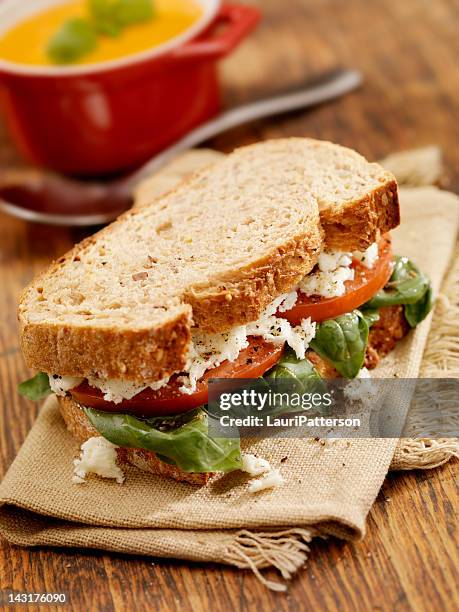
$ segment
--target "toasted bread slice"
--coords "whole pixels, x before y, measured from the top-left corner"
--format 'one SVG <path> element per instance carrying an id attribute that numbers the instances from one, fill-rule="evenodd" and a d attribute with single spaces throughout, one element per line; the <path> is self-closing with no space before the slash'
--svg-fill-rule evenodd
<path id="1" fill-rule="evenodd" d="M 29 367 L 55 374 L 86 377 L 95 376 L 127 380 L 152 381 L 161 379 L 183 369 L 186 360 L 192 324 L 208 332 L 222 332 L 236 325 L 256 320 L 267 305 L 280 294 L 290 290 L 315 264 L 323 245 L 317 202 L 299 178 L 299 168 L 292 165 L 288 157 L 270 159 L 250 153 L 239 152 L 196 174 L 150 206 L 128 212 L 102 231 L 78 245 L 33 282 L 23 293 L 19 309 L 22 348 Z"/>
<path id="2" fill-rule="evenodd" d="M 317 200 L 327 249 L 345 251 L 364 250 L 384 234 L 397 226 L 400 220 L 397 184 L 394 175 L 378 164 L 368 162 L 353 150 L 328 142 L 302 138 L 290 138 L 267 141 L 238 149 L 234 153 L 249 166 L 256 159 L 268 164 L 276 164 L 285 158 L 299 178 Z M 155 197 L 171 188 L 172 181 L 183 178 L 209 164 L 219 162 L 221 153 L 198 149 L 184 154 L 169 164 L 167 168 L 142 184 L 137 193 L 136 206 L 143 206 Z"/>
<path id="3" fill-rule="evenodd" d="M 155 453 L 143 449 L 127 448 L 117 448 L 117 463 L 121 466 L 130 464 L 148 472 L 168 477 L 175 480 L 185 482 L 196 485 L 203 485 L 207 483 L 213 475 L 212 473 L 188 473 L 177 467 L 166 463 L 157 458 Z M 68 429 L 80 444 L 92 437 L 100 435 L 90 422 L 79 405 L 75 401 L 68 397 L 58 397 L 60 411 Z"/>

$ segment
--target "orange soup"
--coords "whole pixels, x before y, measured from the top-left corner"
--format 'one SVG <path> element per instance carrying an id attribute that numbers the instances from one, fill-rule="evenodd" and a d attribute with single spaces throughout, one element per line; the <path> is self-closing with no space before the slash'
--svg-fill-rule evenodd
<path id="1" fill-rule="evenodd" d="M 151 20 L 126 27 L 117 37 L 99 36 L 97 48 L 77 60 L 77 64 L 91 64 L 114 60 L 148 50 L 165 42 L 189 29 L 202 16 L 202 8 L 193 0 L 154 0 L 155 14 Z M 0 59 L 22 64 L 43 66 L 53 64 L 47 53 L 48 44 L 56 32 L 68 19 L 88 17 L 88 8 L 86 0 L 73 0 L 62 4 L 53 6 L 20 22 L 0 36 Z"/>

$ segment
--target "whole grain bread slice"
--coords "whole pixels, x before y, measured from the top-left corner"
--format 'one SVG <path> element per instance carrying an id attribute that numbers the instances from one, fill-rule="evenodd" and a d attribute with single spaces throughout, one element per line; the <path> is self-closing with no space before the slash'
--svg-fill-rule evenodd
<path id="1" fill-rule="evenodd" d="M 120 467 L 124 465 L 133 465 L 142 470 L 155 474 L 160 475 L 182 482 L 186 482 L 195 485 L 205 485 L 213 475 L 212 473 L 193 473 L 185 472 L 179 468 L 161 461 L 154 452 L 141 449 L 119 447 L 117 450 L 117 462 Z M 81 444 L 90 438 L 96 436 L 96 437 L 101 435 L 92 425 L 79 405 L 69 397 L 58 397 L 59 409 L 68 429 L 77 441 Z"/>
<path id="2" fill-rule="evenodd" d="M 269 302 L 292 287 L 312 269 L 322 248 L 345 250 L 363 249 L 400 222 L 395 177 L 351 150 L 327 142 L 294 138 L 270 141 L 243 148 L 192 175 L 173 190 L 143 207 L 131 211 L 97 234 L 78 245 L 26 288 L 20 303 L 19 316 L 23 352 L 29 367 L 55 374 L 88 377 L 92 376 L 143 381 L 159 380 L 185 367 L 192 324 L 207 332 L 222 332 L 236 325 L 256 320 Z"/>
<path id="3" fill-rule="evenodd" d="M 325 141 L 303 138 L 288 138 L 263 142 L 238 149 L 233 153 L 250 166 L 255 160 L 274 165 L 285 159 L 292 167 L 296 167 L 301 181 L 317 200 L 327 249 L 344 251 L 365 250 L 383 234 L 398 226 L 400 219 L 397 184 L 394 176 L 377 163 L 370 163 L 363 157 L 351 149 Z M 218 162 L 223 154 L 207 149 L 199 149 L 184 154 L 170 163 L 165 169 L 150 179 L 143 182 L 137 191 L 136 206 L 144 206 L 151 203 L 154 198 L 170 189 L 171 181 L 182 179 L 205 166 Z"/>
<path id="4" fill-rule="evenodd" d="M 301 179 L 301 168 L 285 157 L 278 159 L 240 151 L 197 173 L 151 205 L 126 213 L 108 227 L 78 245 L 33 282 L 23 293 L 19 309 L 22 348 L 29 367 L 55 374 L 88 377 L 92 376 L 149 382 L 161 379 L 183 369 L 186 362 L 192 324 L 207 332 L 222 332 L 236 325 L 255 320 L 274 298 L 292 288 L 313 268 L 324 243 L 317 203 Z"/>

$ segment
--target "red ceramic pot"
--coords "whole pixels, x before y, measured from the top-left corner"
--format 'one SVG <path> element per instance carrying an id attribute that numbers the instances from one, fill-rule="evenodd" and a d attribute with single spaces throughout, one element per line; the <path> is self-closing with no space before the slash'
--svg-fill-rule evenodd
<path id="1" fill-rule="evenodd" d="M 4 113 L 13 138 L 22 154 L 33 163 L 64 173 L 84 176 L 107 174 L 126 170 L 137 166 L 200 123 L 219 112 L 220 106 L 220 91 L 217 72 L 217 61 L 231 52 L 259 21 L 261 12 L 250 6 L 220 5 L 220 0 L 198 0 L 203 8 L 202 18 L 183 34 L 154 49 L 115 61 L 85 66 L 57 67 L 30 67 L 0 60 L 0 97 Z M 36 4 L 36 9 L 48 6 L 50 0 L 8 0 L 0 5 L 0 21 L 2 29 L 13 24 Z"/>

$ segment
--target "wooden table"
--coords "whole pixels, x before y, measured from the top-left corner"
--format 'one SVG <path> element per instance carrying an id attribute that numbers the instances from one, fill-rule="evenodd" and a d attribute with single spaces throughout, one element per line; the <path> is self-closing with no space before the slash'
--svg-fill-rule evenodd
<path id="1" fill-rule="evenodd" d="M 307 566 L 292 584 L 287 596 L 268 592 L 248 571 L 99 553 L 40 550 L 22 550 L 0 543 L 0 590 L 10 588 L 20 591 L 69 591 L 71 610 L 282 610 L 452 610 L 458 607 L 458 536 L 453 507 L 457 500 L 457 463 L 438 470 L 389 476 L 370 514 L 366 539 L 356 545 L 338 542 L 314 543 Z M 354 147 L 373 159 L 395 150 L 438 142 L 444 149 L 450 175 L 450 188 L 459 191 L 459 48 L 458 25 L 459 3 L 452 0 L 286 0 L 259 0 L 266 17 L 258 32 L 224 67 L 227 101 L 232 105 L 300 81 L 318 71 L 340 64 L 361 68 L 366 78 L 364 88 L 342 100 L 317 109 L 235 130 L 215 140 L 211 145 L 225 151 L 254 140 L 283 135 L 305 135 L 330 140 Z M 0 331 L 0 394 L 1 409 L 0 476 L 6 472 L 33 422 L 38 409 L 16 396 L 16 383 L 27 375 L 18 348 L 15 313 L 19 291 L 34 274 L 84 235 L 83 231 L 65 231 L 30 225 L 0 215 L 0 308 L 2 324 Z M 0 162 L 12 157 L 6 144 L 0 148 Z"/>

